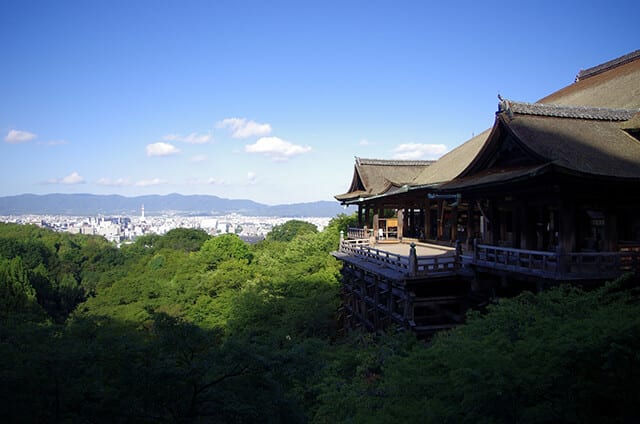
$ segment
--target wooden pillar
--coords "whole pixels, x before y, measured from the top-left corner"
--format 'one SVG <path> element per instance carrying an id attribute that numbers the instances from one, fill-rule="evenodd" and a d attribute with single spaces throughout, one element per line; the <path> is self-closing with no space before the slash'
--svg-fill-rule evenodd
<path id="1" fill-rule="evenodd" d="M 438 200 L 437 203 L 437 232 L 436 239 L 438 240 L 442 240 L 443 236 L 444 216 L 444 201 L 442 200 Z"/>
<path id="2" fill-rule="evenodd" d="M 559 227 L 558 244 L 559 250 L 563 253 L 569 253 L 575 251 L 576 241 L 576 233 L 575 204 L 569 199 L 562 199 L 559 203 Z"/>
<path id="3" fill-rule="evenodd" d="M 457 222 L 458 220 L 458 205 L 454 205 L 451 209 L 450 220 L 450 240 L 452 241 L 456 241 L 458 236 Z"/>
<path id="4" fill-rule="evenodd" d="M 431 202 L 428 198 L 426 201 L 425 199 L 425 204 L 424 209 L 425 207 L 424 226 L 424 231 L 425 239 L 428 239 L 427 240 L 432 238 L 431 231 Z"/>
<path id="5" fill-rule="evenodd" d="M 522 227 L 521 222 L 522 208 L 523 210 L 522 202 L 518 201 L 519 202 L 514 202 L 512 213 L 512 234 L 513 240 L 512 247 L 517 248 L 521 248 L 521 238 Z"/>
<path id="6" fill-rule="evenodd" d="M 467 234 L 467 248 L 471 248 L 473 241 L 472 241 L 475 237 L 475 224 L 474 217 L 475 205 L 475 201 L 471 200 L 468 202 L 466 230 Z"/>
<path id="7" fill-rule="evenodd" d="M 604 251 L 615 252 L 619 251 L 618 242 L 618 231 L 617 214 L 610 212 L 605 212 L 604 216 L 605 220 L 603 247 Z"/>
<path id="8" fill-rule="evenodd" d="M 525 201 L 523 203 L 520 215 L 521 223 L 521 233 L 520 248 L 528 250 L 535 250 L 536 246 L 536 237 L 535 233 L 536 229 L 536 220 L 535 213 L 532 213 L 533 209 L 529 207 Z"/>
<path id="9" fill-rule="evenodd" d="M 412 209 L 408 208 L 410 209 L 405 209 L 403 212 L 403 221 L 404 219 L 403 226 L 403 237 L 406 236 L 411 236 L 410 218 L 412 211 Z"/>
<path id="10" fill-rule="evenodd" d="M 489 209 L 490 229 L 491 227 L 490 236 L 491 244 L 495 245 L 499 245 L 500 235 L 500 215 L 495 201 L 491 199 Z"/>
<path id="11" fill-rule="evenodd" d="M 365 221 L 364 225 L 370 227 L 370 210 L 369 206 L 365 206 Z"/>
<path id="12" fill-rule="evenodd" d="M 380 209 L 376 208 L 374 209 L 373 222 L 373 237 L 377 239 L 378 235 L 379 225 L 379 221 Z"/>
<path id="13" fill-rule="evenodd" d="M 362 206 L 360 203 L 358 206 L 358 226 L 359 228 L 363 228 L 363 215 Z"/>
<path id="14" fill-rule="evenodd" d="M 417 227 L 416 226 L 418 233 L 418 238 L 423 240 L 426 238 L 425 225 L 425 217 L 426 213 L 424 208 L 420 208 L 419 211 L 419 221 Z"/>
<path id="15" fill-rule="evenodd" d="M 404 214 L 404 210 L 402 209 L 398 209 L 397 215 L 398 223 L 398 239 L 401 240 L 404 234 L 404 223 L 405 225 L 404 218 L 405 220 Z"/>

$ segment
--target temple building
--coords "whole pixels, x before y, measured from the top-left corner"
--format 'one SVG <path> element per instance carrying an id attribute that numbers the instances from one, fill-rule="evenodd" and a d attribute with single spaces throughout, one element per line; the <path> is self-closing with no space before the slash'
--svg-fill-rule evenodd
<path id="1" fill-rule="evenodd" d="M 349 191 L 335 197 L 340 203 L 358 207 L 358 227 L 349 229 L 335 255 L 343 264 L 345 326 L 374 330 L 395 324 L 426 335 L 461 322 L 465 309 L 502 293 L 535 290 L 568 281 L 578 284 L 597 284 L 629 272 L 639 275 L 640 235 L 640 50 L 578 73 L 574 83 L 532 104 L 500 98 L 493 126 L 435 161 L 389 161 L 357 158 Z"/>

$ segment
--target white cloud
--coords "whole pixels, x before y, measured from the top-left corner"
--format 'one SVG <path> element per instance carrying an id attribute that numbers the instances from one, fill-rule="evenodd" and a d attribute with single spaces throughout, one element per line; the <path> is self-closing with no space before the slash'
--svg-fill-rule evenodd
<path id="1" fill-rule="evenodd" d="M 247 174 L 247 180 L 249 184 L 254 184 L 257 180 L 257 175 L 255 172 L 249 171 Z"/>
<path id="2" fill-rule="evenodd" d="M 127 179 L 123 178 L 119 178 L 115 180 L 113 180 L 106 178 L 101 178 L 95 182 L 99 185 L 119 187 L 132 185 L 131 184 L 131 182 Z"/>
<path id="3" fill-rule="evenodd" d="M 367 146 L 371 143 L 366 139 L 362 139 L 359 143 L 360 146 Z"/>
<path id="4" fill-rule="evenodd" d="M 174 141 L 192 144 L 203 144 L 213 142 L 213 135 L 209 133 L 203 134 L 194 133 L 184 136 L 177 134 L 170 134 L 163 137 L 163 140 L 168 141 Z"/>
<path id="5" fill-rule="evenodd" d="M 256 143 L 245 146 L 245 151 L 249 153 L 260 153 L 270 157 L 276 160 L 286 160 L 293 156 L 306 153 L 313 149 L 309 146 L 301 146 L 290 143 L 277 137 L 263 137 L 258 139 Z"/>
<path id="6" fill-rule="evenodd" d="M 232 138 L 248 138 L 254 136 L 264 136 L 270 134 L 272 130 L 270 124 L 261 124 L 254 121 L 243 118 L 227 118 L 217 123 L 217 128 L 224 128 L 230 130 Z"/>
<path id="7" fill-rule="evenodd" d="M 403 160 L 432 159 L 437 159 L 445 153 L 447 152 L 447 147 L 443 144 L 430 144 L 408 143 L 398 145 L 393 151 L 394 153 L 393 158 Z"/>
<path id="8" fill-rule="evenodd" d="M 141 180 L 135 183 L 135 186 L 142 187 L 153 186 L 158 185 L 162 185 L 167 183 L 167 181 L 162 179 L 156 178 L 152 178 L 154 179 L 146 180 Z"/>
<path id="9" fill-rule="evenodd" d="M 4 138 L 5 142 L 15 144 L 20 143 L 24 143 L 33 140 L 38 136 L 35 134 L 27 131 L 23 131 L 11 129 L 8 133 Z"/>
<path id="10" fill-rule="evenodd" d="M 166 156 L 176 154 L 180 152 L 176 147 L 168 143 L 160 142 L 156 142 L 158 143 L 153 143 L 146 146 L 146 151 L 148 156 Z"/>
<path id="11" fill-rule="evenodd" d="M 206 184 L 211 185 L 224 185 L 226 181 L 213 178 L 209 178 L 206 180 Z"/>
<path id="12" fill-rule="evenodd" d="M 69 144 L 68 141 L 64 140 L 54 140 L 43 143 L 47 146 L 54 146 L 65 145 Z"/>
<path id="13" fill-rule="evenodd" d="M 85 179 L 75 171 L 70 174 L 66 176 L 61 178 L 48 180 L 47 183 L 52 184 L 61 184 L 70 185 L 81 184 L 85 183 Z"/>
<path id="14" fill-rule="evenodd" d="M 226 185 L 226 182 L 223 180 L 210 177 L 211 178 L 199 179 L 195 178 L 187 180 L 187 183 L 191 185 Z"/>
<path id="15" fill-rule="evenodd" d="M 207 155 L 202 154 L 200 155 L 191 156 L 190 161 L 195 163 L 207 161 L 208 159 Z"/>

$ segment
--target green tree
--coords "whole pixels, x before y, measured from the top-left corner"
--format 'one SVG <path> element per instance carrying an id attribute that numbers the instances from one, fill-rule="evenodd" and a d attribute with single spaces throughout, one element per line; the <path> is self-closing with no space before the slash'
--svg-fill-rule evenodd
<path id="1" fill-rule="evenodd" d="M 20 257 L 16 257 L 9 260 L 0 258 L 0 319 L 5 319 L 11 316 L 12 314 L 33 313 L 37 305 L 35 291 L 29 282 L 28 274 Z"/>
<path id="2" fill-rule="evenodd" d="M 210 237 L 204 230 L 199 229 L 177 228 L 169 231 L 163 236 L 159 238 L 154 247 L 161 249 L 164 248 L 175 250 L 182 250 L 186 252 L 191 252 L 198 251 L 201 247 Z"/>
<path id="3" fill-rule="evenodd" d="M 207 270 L 212 270 L 218 267 L 218 265 L 224 261 L 231 259 L 238 259 L 247 261 L 251 261 L 252 257 L 248 244 L 243 241 L 235 234 L 226 234 L 214 237 L 206 241 L 202 246 L 199 252 L 199 256 L 201 260 L 205 265 Z"/>
<path id="4" fill-rule="evenodd" d="M 317 227 L 313 224 L 304 221 L 296 220 L 291 220 L 279 225 L 274 226 L 271 231 L 267 234 L 266 239 L 270 241 L 274 241 L 287 242 L 291 241 L 296 237 L 300 235 L 313 233 L 317 233 Z"/>

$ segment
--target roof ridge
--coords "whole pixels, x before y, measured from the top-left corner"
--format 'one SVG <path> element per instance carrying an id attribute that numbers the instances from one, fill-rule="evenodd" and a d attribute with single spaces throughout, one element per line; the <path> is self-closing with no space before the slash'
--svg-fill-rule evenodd
<path id="1" fill-rule="evenodd" d="M 626 54 L 617 58 L 584 70 L 580 70 L 575 79 L 575 82 L 585 79 L 604 72 L 619 66 L 636 60 L 640 58 L 640 50 L 636 50 L 636 51 Z"/>
<path id="2" fill-rule="evenodd" d="M 416 166 L 420 165 L 423 166 L 430 165 L 436 161 L 434 160 L 406 160 L 390 159 L 392 160 L 384 159 L 372 159 L 356 157 L 356 165 L 371 165 L 394 166 Z"/>
<path id="3" fill-rule="evenodd" d="M 614 121 L 625 121 L 632 118 L 640 109 L 620 109 L 584 106 L 572 106 L 552 104 L 517 102 L 501 98 L 498 108 L 498 113 L 505 112 L 511 116 L 513 113 L 525 115 L 533 115 L 566 118 Z"/>

